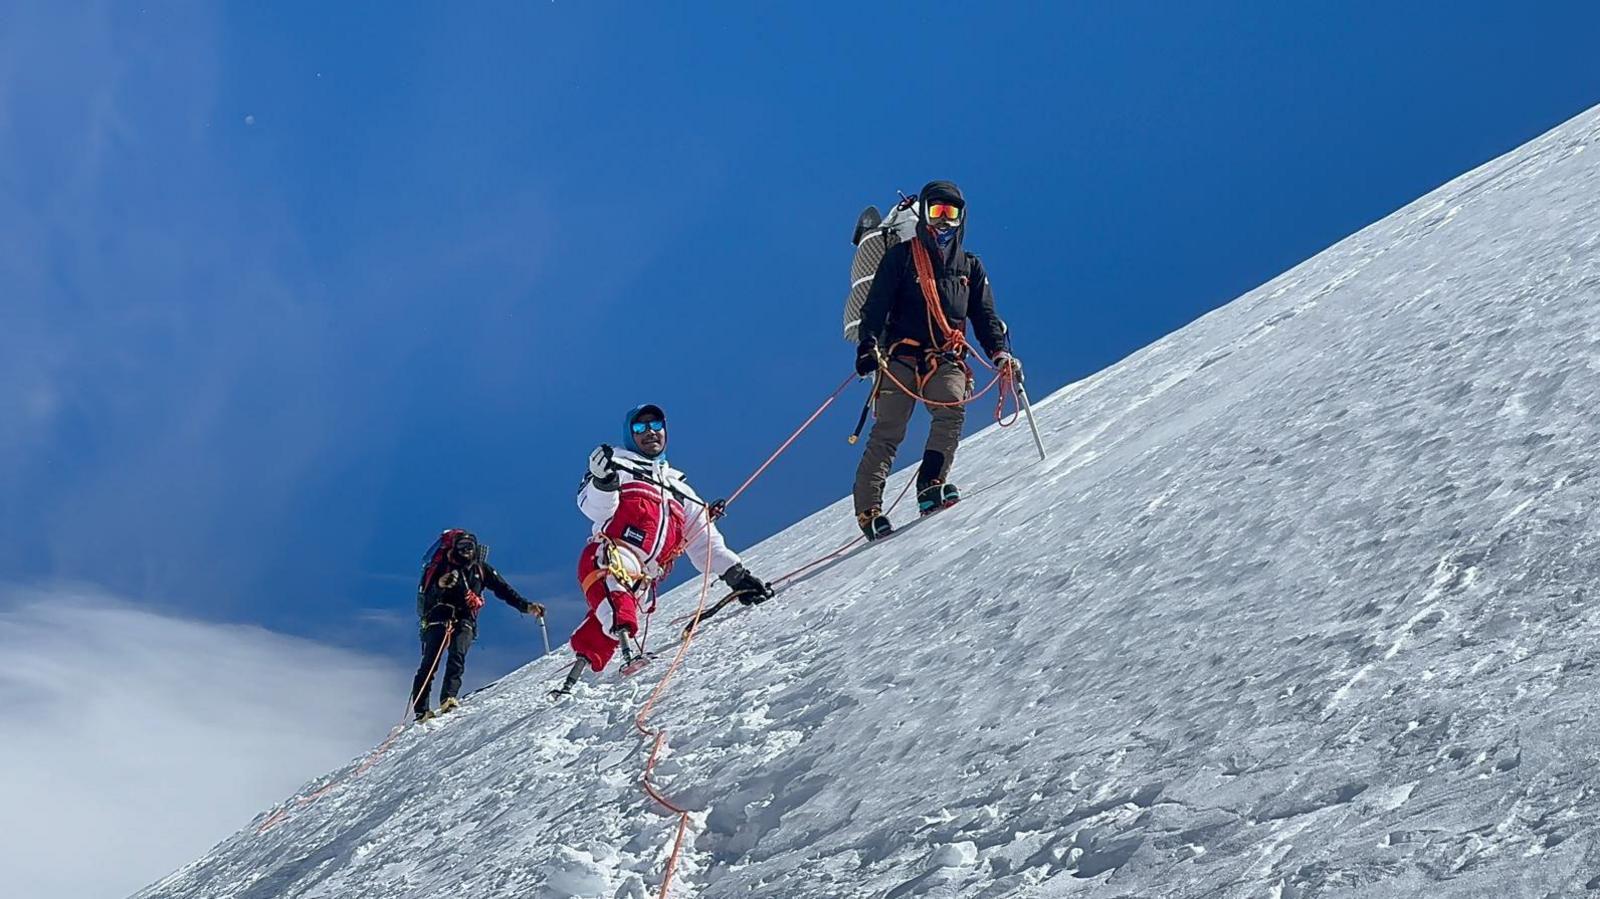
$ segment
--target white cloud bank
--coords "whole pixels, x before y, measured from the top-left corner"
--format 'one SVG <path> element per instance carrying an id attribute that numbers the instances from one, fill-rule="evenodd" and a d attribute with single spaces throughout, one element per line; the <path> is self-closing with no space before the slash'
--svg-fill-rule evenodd
<path id="1" fill-rule="evenodd" d="M 212 624 L 157 614 L 122 603 L 90 588 L 8 591 L 0 601 L 0 693 L 8 705 L 0 720 L 0 829 L 8 895 L 26 899 L 112 899 L 128 895 L 189 862 L 306 781 L 361 754 L 402 717 L 410 673 L 367 656 L 251 627 Z"/>

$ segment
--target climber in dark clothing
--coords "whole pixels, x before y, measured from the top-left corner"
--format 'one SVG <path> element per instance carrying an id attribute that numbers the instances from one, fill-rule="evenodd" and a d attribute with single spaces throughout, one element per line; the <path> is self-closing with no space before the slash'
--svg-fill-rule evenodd
<path id="1" fill-rule="evenodd" d="M 413 683 L 413 710 L 418 720 L 430 717 L 429 698 L 433 678 L 448 640 L 438 714 L 457 708 L 466 655 L 475 637 L 478 612 L 483 605 L 485 588 L 521 613 L 544 617 L 544 606 L 524 599 L 487 562 L 487 549 L 472 533 L 460 530 L 445 531 L 429 553 L 418 590 L 418 613 L 423 656 Z"/>
<path id="2" fill-rule="evenodd" d="M 884 484 L 918 399 L 927 404 L 933 419 L 926 448 L 916 478 L 919 510 L 926 515 L 959 500 L 957 488 L 946 481 L 960 440 L 970 386 L 966 332 L 969 321 L 978 344 L 997 368 L 1006 367 L 1021 381 L 1021 366 L 1011 354 L 1006 324 L 997 314 L 987 274 L 979 258 L 963 249 L 967 206 L 959 188 L 949 181 L 933 181 L 918 194 L 918 221 L 915 237 L 890 247 L 880 262 L 862 310 L 855 366 L 863 377 L 883 368 L 876 398 L 876 418 L 858 469 L 853 492 L 858 523 L 869 540 L 881 537 L 893 529 L 881 509 Z"/>

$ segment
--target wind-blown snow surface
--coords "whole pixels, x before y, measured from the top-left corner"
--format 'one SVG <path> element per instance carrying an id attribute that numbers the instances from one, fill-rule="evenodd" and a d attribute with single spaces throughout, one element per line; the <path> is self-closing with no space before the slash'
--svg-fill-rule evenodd
<path id="1" fill-rule="evenodd" d="M 1600 621 L 1600 545 L 1593 515 L 1600 492 L 1600 112 L 1592 111 L 1376 224 L 1223 309 L 1038 406 L 1051 460 L 1037 465 L 1025 430 L 987 431 L 965 446 L 956 474 L 970 491 L 962 505 L 793 587 L 766 606 L 709 623 L 658 715 L 671 740 L 657 777 L 669 794 L 699 810 L 672 895 L 686 897 L 1571 897 L 1599 887 Z M 198 899 L 293 897 L 635 897 L 656 894 L 674 823 L 636 788 L 646 748 L 630 721 L 654 679 L 606 677 L 557 707 L 543 697 L 565 660 L 531 663 L 429 731 L 409 730 L 373 769 L 259 837 L 251 826 L 141 896 Z M 836 546 L 853 525 L 839 503 L 751 551 L 752 568 L 773 576 Z M 669 617 L 695 601 L 684 589 L 664 602 Z"/>

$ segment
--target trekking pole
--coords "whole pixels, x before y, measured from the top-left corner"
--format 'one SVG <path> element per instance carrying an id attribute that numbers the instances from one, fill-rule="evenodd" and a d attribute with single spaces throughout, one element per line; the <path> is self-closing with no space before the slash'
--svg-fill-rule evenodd
<path id="1" fill-rule="evenodd" d="M 639 481 L 658 487 L 671 493 L 681 501 L 698 505 L 708 509 L 717 503 L 708 504 L 701 500 L 687 495 L 678 488 L 655 478 L 647 471 L 634 466 L 613 460 L 611 464 L 614 469 L 628 473 Z"/>
<path id="2" fill-rule="evenodd" d="M 1015 386 L 1028 422 L 1033 437 L 1042 462 L 1046 460 L 1046 454 L 1026 390 L 1019 381 Z"/>

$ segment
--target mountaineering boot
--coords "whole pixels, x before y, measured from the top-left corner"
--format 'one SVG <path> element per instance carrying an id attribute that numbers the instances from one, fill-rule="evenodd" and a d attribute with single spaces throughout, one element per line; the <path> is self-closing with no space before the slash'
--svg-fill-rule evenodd
<path id="1" fill-rule="evenodd" d="M 919 488 L 918 497 L 919 515 L 926 516 L 955 505 L 960 500 L 959 491 L 954 485 L 936 481 Z"/>
<path id="2" fill-rule="evenodd" d="M 441 703 L 438 709 L 434 714 L 436 716 L 445 714 L 454 710 L 460 706 L 459 700 L 454 697 L 446 697 Z"/>
<path id="3" fill-rule="evenodd" d="M 891 533 L 893 529 L 889 519 L 883 515 L 879 508 L 874 507 L 857 514 L 858 524 L 868 541 L 874 541 Z"/>
<path id="4" fill-rule="evenodd" d="M 429 720 L 435 716 L 434 712 L 428 709 L 422 709 L 420 710 L 416 710 L 414 718 L 415 722 L 421 722 Z"/>

